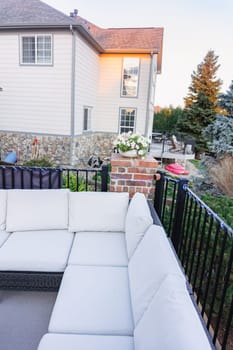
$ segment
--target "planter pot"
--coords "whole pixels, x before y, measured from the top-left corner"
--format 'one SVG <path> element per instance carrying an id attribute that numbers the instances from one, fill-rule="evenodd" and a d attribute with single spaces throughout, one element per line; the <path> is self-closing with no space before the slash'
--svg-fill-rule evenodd
<path id="1" fill-rule="evenodd" d="M 123 152 L 124 151 L 119 150 L 119 152 L 123 157 L 134 158 L 138 157 L 137 151 L 135 150 L 131 150 Z"/>

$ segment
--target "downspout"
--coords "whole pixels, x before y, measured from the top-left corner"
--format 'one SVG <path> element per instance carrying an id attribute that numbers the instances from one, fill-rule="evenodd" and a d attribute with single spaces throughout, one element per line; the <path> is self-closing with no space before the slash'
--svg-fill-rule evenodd
<path id="1" fill-rule="evenodd" d="M 149 134 L 149 130 L 150 112 L 150 103 L 151 97 L 152 81 L 153 77 L 152 75 L 154 59 L 154 55 L 155 54 L 151 53 L 150 71 L 149 72 L 149 85 L 147 97 L 147 107 L 146 116 L 145 131 L 145 135 L 147 138 Z M 151 131 L 150 132 L 151 134 Z"/>
<path id="2" fill-rule="evenodd" d="M 71 61 L 71 101 L 70 108 L 71 106 L 70 119 L 70 156 L 69 163 L 72 164 L 73 156 L 74 139 L 75 131 L 75 83 L 76 63 L 75 65 L 76 57 L 76 40 L 74 31 L 72 25 L 70 25 L 70 29 L 72 36 L 72 49 L 71 56 L 72 54 Z"/>

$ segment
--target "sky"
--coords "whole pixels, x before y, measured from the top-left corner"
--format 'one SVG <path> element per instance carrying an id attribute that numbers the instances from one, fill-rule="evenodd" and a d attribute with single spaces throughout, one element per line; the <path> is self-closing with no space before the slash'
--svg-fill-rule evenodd
<path id="1" fill-rule="evenodd" d="M 213 50 L 218 57 L 218 63 L 221 65 L 217 72 L 217 78 L 221 79 L 223 83 L 220 91 L 225 93 L 228 89 L 233 78 L 233 0 L 114 0 L 43 0 L 43 1 L 68 15 L 76 8 L 79 15 L 100 27 L 104 28 L 115 27 L 163 27 L 164 31 L 162 73 L 157 78 L 157 84 L 154 104 L 163 107 L 167 107 L 171 105 L 175 107 L 179 106 L 183 107 L 184 99 L 188 92 L 188 88 L 191 82 L 191 74 L 203 60 L 209 50 Z"/>

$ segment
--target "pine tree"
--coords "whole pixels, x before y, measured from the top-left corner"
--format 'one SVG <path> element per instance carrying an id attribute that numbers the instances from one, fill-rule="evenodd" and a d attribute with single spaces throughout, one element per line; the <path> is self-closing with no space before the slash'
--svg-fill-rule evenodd
<path id="1" fill-rule="evenodd" d="M 189 108 L 185 108 L 182 116 L 178 123 L 178 129 L 184 133 L 190 135 L 196 139 L 196 152 L 207 150 L 206 138 L 202 133 L 203 129 L 207 127 L 208 125 L 213 123 L 215 119 L 215 111 L 212 107 L 212 103 L 209 99 L 203 92 L 199 92 L 198 97 L 197 95 L 197 100 L 192 103 Z"/>
<path id="2" fill-rule="evenodd" d="M 219 95 L 218 106 L 223 110 L 223 114 L 227 116 L 228 117 L 233 118 L 233 80 L 230 85 L 229 90 L 225 93 L 227 94 L 221 94 Z"/>
<path id="3" fill-rule="evenodd" d="M 225 154 L 229 154 L 233 157 L 233 81 L 232 81 L 228 91 L 224 94 L 220 94 L 218 104 L 220 108 L 224 111 L 220 114 L 217 114 L 215 121 L 206 128 L 205 128 L 203 132 L 203 136 L 209 138 L 209 147 L 210 151 L 215 152 L 219 156 L 224 156 Z"/>
<path id="4" fill-rule="evenodd" d="M 230 118 L 223 115 L 218 114 L 214 123 L 208 126 L 203 132 L 204 136 L 208 137 L 209 139 L 209 150 L 212 152 L 216 153 L 217 156 L 223 157 L 226 155 L 224 154 L 229 154 L 233 157 L 233 118 Z"/>
<path id="5" fill-rule="evenodd" d="M 209 147 L 210 151 L 215 153 L 216 157 L 216 166 L 211 168 L 213 182 L 228 196 L 233 196 L 233 184 L 232 180 L 233 168 L 233 81 L 232 81 L 228 91 L 224 94 L 220 94 L 218 104 L 222 110 L 222 114 L 217 114 L 214 123 L 210 125 L 203 131 L 203 135 L 209 139 Z"/>
<path id="6" fill-rule="evenodd" d="M 192 80 L 187 97 L 184 99 L 185 103 L 185 106 L 183 115 L 179 122 L 178 127 L 180 131 L 192 136 L 196 139 L 196 151 L 205 151 L 208 149 L 205 137 L 202 133 L 203 129 L 214 122 L 216 113 L 221 108 L 215 103 L 217 102 L 221 84 L 221 80 L 216 78 L 216 73 L 219 67 L 217 63 L 218 58 L 212 49 L 206 55 L 202 63 L 198 64 L 197 71 L 191 75 Z"/>
<path id="7" fill-rule="evenodd" d="M 191 78 L 192 79 L 191 84 L 188 89 L 189 91 L 188 95 L 184 98 L 185 104 L 185 108 L 188 108 L 192 103 L 196 102 L 198 98 L 199 92 L 201 92 L 208 97 L 214 108 L 216 109 L 215 105 L 218 98 L 218 95 L 220 91 L 221 84 L 221 80 L 216 78 L 216 73 L 220 65 L 217 64 L 218 58 L 215 54 L 213 50 L 209 50 L 203 61 L 197 67 L 197 71 L 192 73 Z"/>

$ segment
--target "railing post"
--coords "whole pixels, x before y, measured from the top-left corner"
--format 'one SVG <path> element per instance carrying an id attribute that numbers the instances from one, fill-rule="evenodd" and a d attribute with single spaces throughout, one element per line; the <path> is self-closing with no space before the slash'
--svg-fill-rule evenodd
<path id="1" fill-rule="evenodd" d="M 154 199 L 154 207 L 160 219 L 161 219 L 162 213 L 163 199 L 164 187 L 165 181 L 165 177 L 166 173 L 163 171 L 157 171 L 156 175 L 160 176 L 161 177 L 157 180 L 156 181 Z"/>
<path id="2" fill-rule="evenodd" d="M 178 188 L 176 202 L 175 212 L 174 221 L 171 238 L 173 244 L 176 251 L 177 252 L 178 252 L 182 231 L 182 225 L 184 212 L 185 202 L 186 192 L 184 186 L 188 184 L 188 180 L 186 179 L 180 179 L 178 184 Z"/>
<path id="3" fill-rule="evenodd" d="M 108 166 L 107 164 L 103 164 L 101 170 L 101 191 L 103 192 L 107 192 L 108 190 Z"/>

